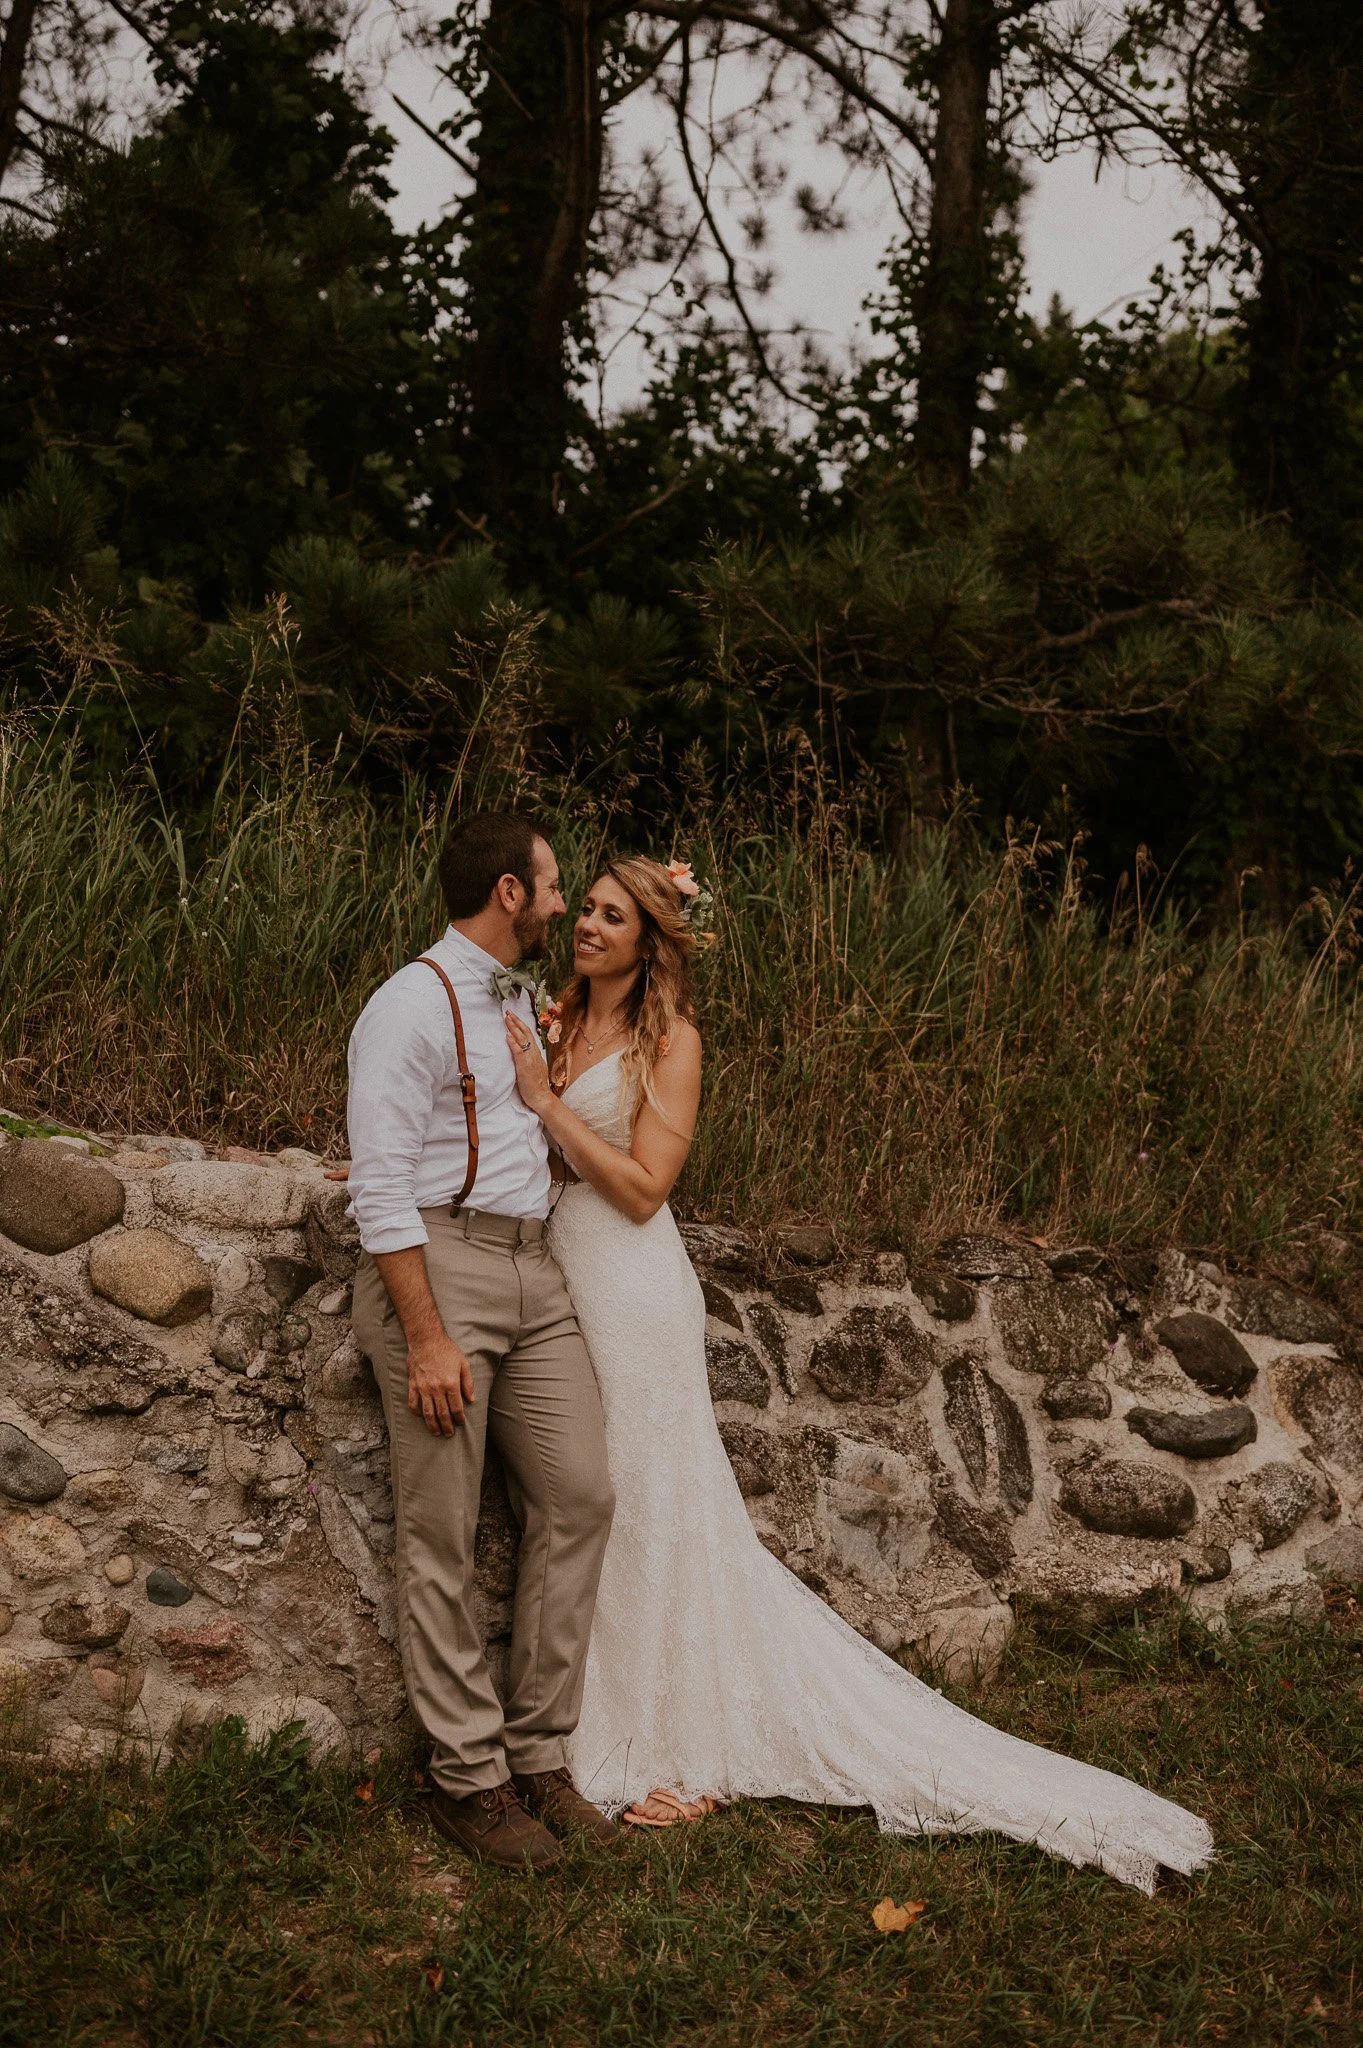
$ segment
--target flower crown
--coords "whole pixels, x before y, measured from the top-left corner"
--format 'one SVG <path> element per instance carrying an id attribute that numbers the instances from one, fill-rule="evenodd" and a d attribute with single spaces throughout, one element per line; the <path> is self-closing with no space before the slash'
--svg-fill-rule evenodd
<path id="1" fill-rule="evenodd" d="M 681 913 L 683 920 L 693 931 L 702 932 L 709 930 L 714 902 L 713 893 L 694 876 L 690 863 L 674 859 L 667 863 L 667 872 L 682 900 Z"/>

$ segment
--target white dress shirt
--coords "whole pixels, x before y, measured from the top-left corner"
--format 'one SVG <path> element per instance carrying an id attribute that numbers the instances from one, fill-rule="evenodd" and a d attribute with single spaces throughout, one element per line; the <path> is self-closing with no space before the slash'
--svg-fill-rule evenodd
<path id="1" fill-rule="evenodd" d="M 348 1128 L 351 1156 L 349 1213 L 357 1222 L 364 1249 L 375 1255 L 424 1244 L 429 1240 L 419 1210 L 449 1203 L 463 1185 L 469 1155 L 454 1028 L 446 989 L 432 969 L 412 961 L 374 993 L 354 1027 L 349 1044 Z M 476 1079 L 480 1157 L 469 1208 L 507 1216 L 544 1218 L 550 1203 L 548 1148 L 542 1125 L 518 1093 L 503 1019 L 509 1009 L 533 1026 L 532 1002 L 524 992 L 505 1005 L 490 993 L 489 978 L 500 964 L 451 925 L 429 952 L 449 976 L 460 1004 L 470 1067 Z"/>

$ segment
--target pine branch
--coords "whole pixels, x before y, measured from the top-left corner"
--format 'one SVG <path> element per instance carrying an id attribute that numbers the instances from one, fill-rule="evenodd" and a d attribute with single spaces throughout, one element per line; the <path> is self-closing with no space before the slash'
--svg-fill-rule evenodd
<path id="1" fill-rule="evenodd" d="M 435 129 L 430 126 L 397 92 L 390 92 L 391 98 L 402 113 L 468 176 L 476 179 L 477 168 L 473 160 L 457 149 Z"/>

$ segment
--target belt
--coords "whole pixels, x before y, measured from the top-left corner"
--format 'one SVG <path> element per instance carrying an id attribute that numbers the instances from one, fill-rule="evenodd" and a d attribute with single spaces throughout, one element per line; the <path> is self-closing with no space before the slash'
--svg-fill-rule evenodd
<path id="1" fill-rule="evenodd" d="M 545 1234 L 545 1220 L 537 1217 L 521 1218 L 469 1209 L 459 1209 L 453 1215 L 443 1206 L 426 1215 L 427 1222 L 438 1221 L 442 1228 L 448 1227 L 469 1241 L 491 1243 L 514 1247 L 539 1243 Z"/>

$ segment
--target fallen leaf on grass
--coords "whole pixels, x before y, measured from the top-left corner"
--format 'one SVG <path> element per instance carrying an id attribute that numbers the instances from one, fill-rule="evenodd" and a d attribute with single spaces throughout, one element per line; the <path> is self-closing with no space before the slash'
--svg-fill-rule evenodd
<path id="1" fill-rule="evenodd" d="M 374 1796 L 374 1784 L 372 1780 L 355 1788 L 355 1798 L 362 1803 L 372 1803 Z"/>
<path id="2" fill-rule="evenodd" d="M 891 1896 L 886 1895 L 872 1910 L 872 1921 L 877 1930 L 883 1933 L 904 1931 L 916 1923 L 926 1909 L 926 1900 L 907 1901 L 901 1906 L 896 1904 Z"/>
<path id="3" fill-rule="evenodd" d="M 427 1984 L 432 1993 L 437 1993 L 441 1990 L 444 1980 L 444 1971 L 442 1966 L 436 1965 L 426 1969 L 425 1975 Z"/>

